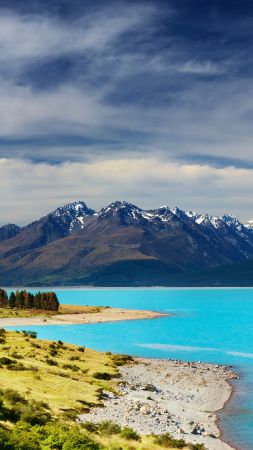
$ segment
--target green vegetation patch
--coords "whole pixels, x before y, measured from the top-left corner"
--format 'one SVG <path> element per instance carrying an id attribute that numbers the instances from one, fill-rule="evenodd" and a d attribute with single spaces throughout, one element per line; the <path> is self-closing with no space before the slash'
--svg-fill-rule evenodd
<path id="1" fill-rule="evenodd" d="M 141 436 L 130 427 L 122 427 L 111 421 L 104 421 L 98 424 L 91 423 L 77 424 L 76 419 L 79 413 L 88 412 L 90 408 L 101 404 L 101 393 L 103 389 L 114 391 L 116 387 L 116 382 L 113 378 L 118 375 L 117 366 L 134 361 L 126 355 L 113 355 L 109 353 L 101 353 L 82 347 L 66 344 L 61 341 L 53 342 L 38 340 L 32 331 L 28 332 L 6 332 L 0 328 L 0 450 L 7 450 L 157 450 L 164 448 L 191 450 L 204 450 L 202 445 L 187 445 L 184 441 L 172 439 L 169 435 L 157 436 Z M 10 367 L 17 367 L 23 365 L 24 370 L 10 370 Z M 52 351 L 56 352 L 53 358 L 49 355 Z"/>

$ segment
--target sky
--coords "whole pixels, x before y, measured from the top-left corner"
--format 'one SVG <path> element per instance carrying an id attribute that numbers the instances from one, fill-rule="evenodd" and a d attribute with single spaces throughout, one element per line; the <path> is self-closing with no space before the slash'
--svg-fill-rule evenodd
<path id="1" fill-rule="evenodd" d="M 153 208 L 163 205 L 219 215 L 230 213 L 245 221 L 253 218 L 252 192 L 253 188 L 253 57 L 253 3 L 246 0 L 147 0 L 143 1 L 61 0 L 0 0 L 0 190 L 1 224 L 12 222 L 23 225 L 42 216 L 57 207 L 76 200 L 84 200 L 91 208 L 98 209 L 116 200 L 125 200 L 144 208 Z"/>

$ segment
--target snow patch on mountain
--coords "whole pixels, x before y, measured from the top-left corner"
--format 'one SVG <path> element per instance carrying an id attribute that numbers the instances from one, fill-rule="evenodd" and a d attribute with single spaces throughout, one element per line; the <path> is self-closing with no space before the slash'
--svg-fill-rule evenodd
<path id="1" fill-rule="evenodd" d="M 85 217 L 93 215 L 95 211 L 87 207 L 86 203 L 82 201 L 75 201 L 77 202 L 70 203 L 58 208 L 48 215 L 55 218 L 59 224 L 65 228 L 70 234 L 75 230 L 83 229 Z"/>

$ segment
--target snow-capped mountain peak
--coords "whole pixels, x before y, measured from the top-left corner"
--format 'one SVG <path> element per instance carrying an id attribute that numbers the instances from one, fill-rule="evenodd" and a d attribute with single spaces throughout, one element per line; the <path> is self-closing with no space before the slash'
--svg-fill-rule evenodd
<path id="1" fill-rule="evenodd" d="M 93 215 L 95 211 L 87 207 L 86 203 L 82 201 L 77 201 L 65 205 L 56 209 L 56 210 L 49 214 L 49 216 L 55 218 L 59 224 L 63 226 L 67 231 L 72 232 L 75 230 L 82 229 L 83 227 L 85 217 Z"/>

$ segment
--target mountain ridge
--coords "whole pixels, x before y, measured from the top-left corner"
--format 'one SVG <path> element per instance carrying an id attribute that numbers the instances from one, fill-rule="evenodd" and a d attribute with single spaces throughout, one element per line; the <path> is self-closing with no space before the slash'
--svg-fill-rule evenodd
<path id="1" fill-rule="evenodd" d="M 98 212 L 90 208 L 82 201 L 75 201 L 57 209 L 24 227 L 9 225 L 0 228 L 0 284 L 71 284 L 75 285 L 86 284 L 110 284 L 115 285 L 120 281 L 126 285 L 137 285 L 141 282 L 148 285 L 161 283 L 169 285 L 178 279 L 178 284 L 202 271 L 206 272 L 253 260 L 253 227 L 244 225 L 232 215 L 214 216 L 162 206 L 156 209 L 145 210 L 125 201 L 116 201 L 103 208 Z"/>

